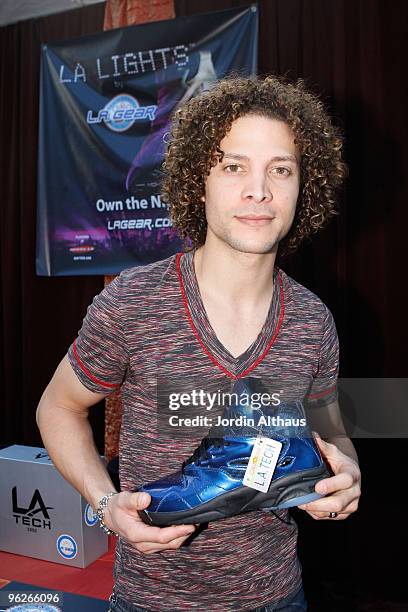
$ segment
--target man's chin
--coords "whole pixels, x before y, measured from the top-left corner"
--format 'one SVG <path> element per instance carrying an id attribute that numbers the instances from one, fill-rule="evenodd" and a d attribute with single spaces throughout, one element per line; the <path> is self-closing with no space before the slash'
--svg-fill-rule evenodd
<path id="1" fill-rule="evenodd" d="M 242 253 L 253 254 L 267 254 L 271 253 L 276 252 L 278 247 L 279 241 L 275 240 L 267 242 L 262 242 L 246 240 L 227 240 L 229 246 L 234 250 Z"/>

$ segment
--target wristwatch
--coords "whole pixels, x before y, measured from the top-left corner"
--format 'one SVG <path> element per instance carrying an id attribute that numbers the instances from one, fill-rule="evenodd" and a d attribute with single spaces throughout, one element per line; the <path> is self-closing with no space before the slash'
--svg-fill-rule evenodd
<path id="1" fill-rule="evenodd" d="M 99 500 L 98 505 L 96 509 L 96 514 L 99 520 L 99 525 L 102 530 L 108 535 L 114 535 L 118 537 L 119 534 L 108 528 L 104 521 L 104 513 L 105 509 L 108 505 L 109 499 L 118 494 L 116 490 L 115 492 L 111 492 L 105 495 Z"/>

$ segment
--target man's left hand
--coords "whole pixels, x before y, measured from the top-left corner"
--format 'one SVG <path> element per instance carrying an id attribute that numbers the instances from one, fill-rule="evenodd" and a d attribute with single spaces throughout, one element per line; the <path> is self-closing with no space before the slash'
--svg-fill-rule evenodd
<path id="1" fill-rule="evenodd" d="M 357 462 L 338 449 L 336 445 L 323 440 L 319 435 L 315 434 L 315 440 L 323 457 L 324 457 L 334 473 L 334 476 L 323 479 L 316 484 L 315 491 L 327 497 L 305 504 L 298 507 L 304 510 L 316 520 L 329 519 L 343 520 L 357 510 L 359 499 L 361 492 L 361 474 Z M 330 513 L 336 513 L 335 516 L 330 517 Z"/>

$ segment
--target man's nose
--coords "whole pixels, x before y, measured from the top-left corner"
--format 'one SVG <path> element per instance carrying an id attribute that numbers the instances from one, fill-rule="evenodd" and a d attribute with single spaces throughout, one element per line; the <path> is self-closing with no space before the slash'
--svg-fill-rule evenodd
<path id="1" fill-rule="evenodd" d="M 244 199 L 248 199 L 254 202 L 260 203 L 274 199 L 273 198 L 270 182 L 267 176 L 264 172 L 260 171 L 258 172 L 254 172 L 248 175 L 246 183 L 245 183 L 242 195 Z"/>

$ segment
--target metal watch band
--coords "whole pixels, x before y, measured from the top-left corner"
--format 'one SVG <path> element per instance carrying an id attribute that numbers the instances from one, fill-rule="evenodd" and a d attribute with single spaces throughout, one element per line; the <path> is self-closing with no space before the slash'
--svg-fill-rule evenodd
<path id="1" fill-rule="evenodd" d="M 108 528 L 104 521 L 104 511 L 108 504 L 108 500 L 119 493 L 115 491 L 116 492 L 111 492 L 105 495 L 99 500 L 98 505 L 96 509 L 96 514 L 99 520 L 99 525 L 102 530 L 108 535 L 114 535 L 118 537 L 119 534 Z"/>

